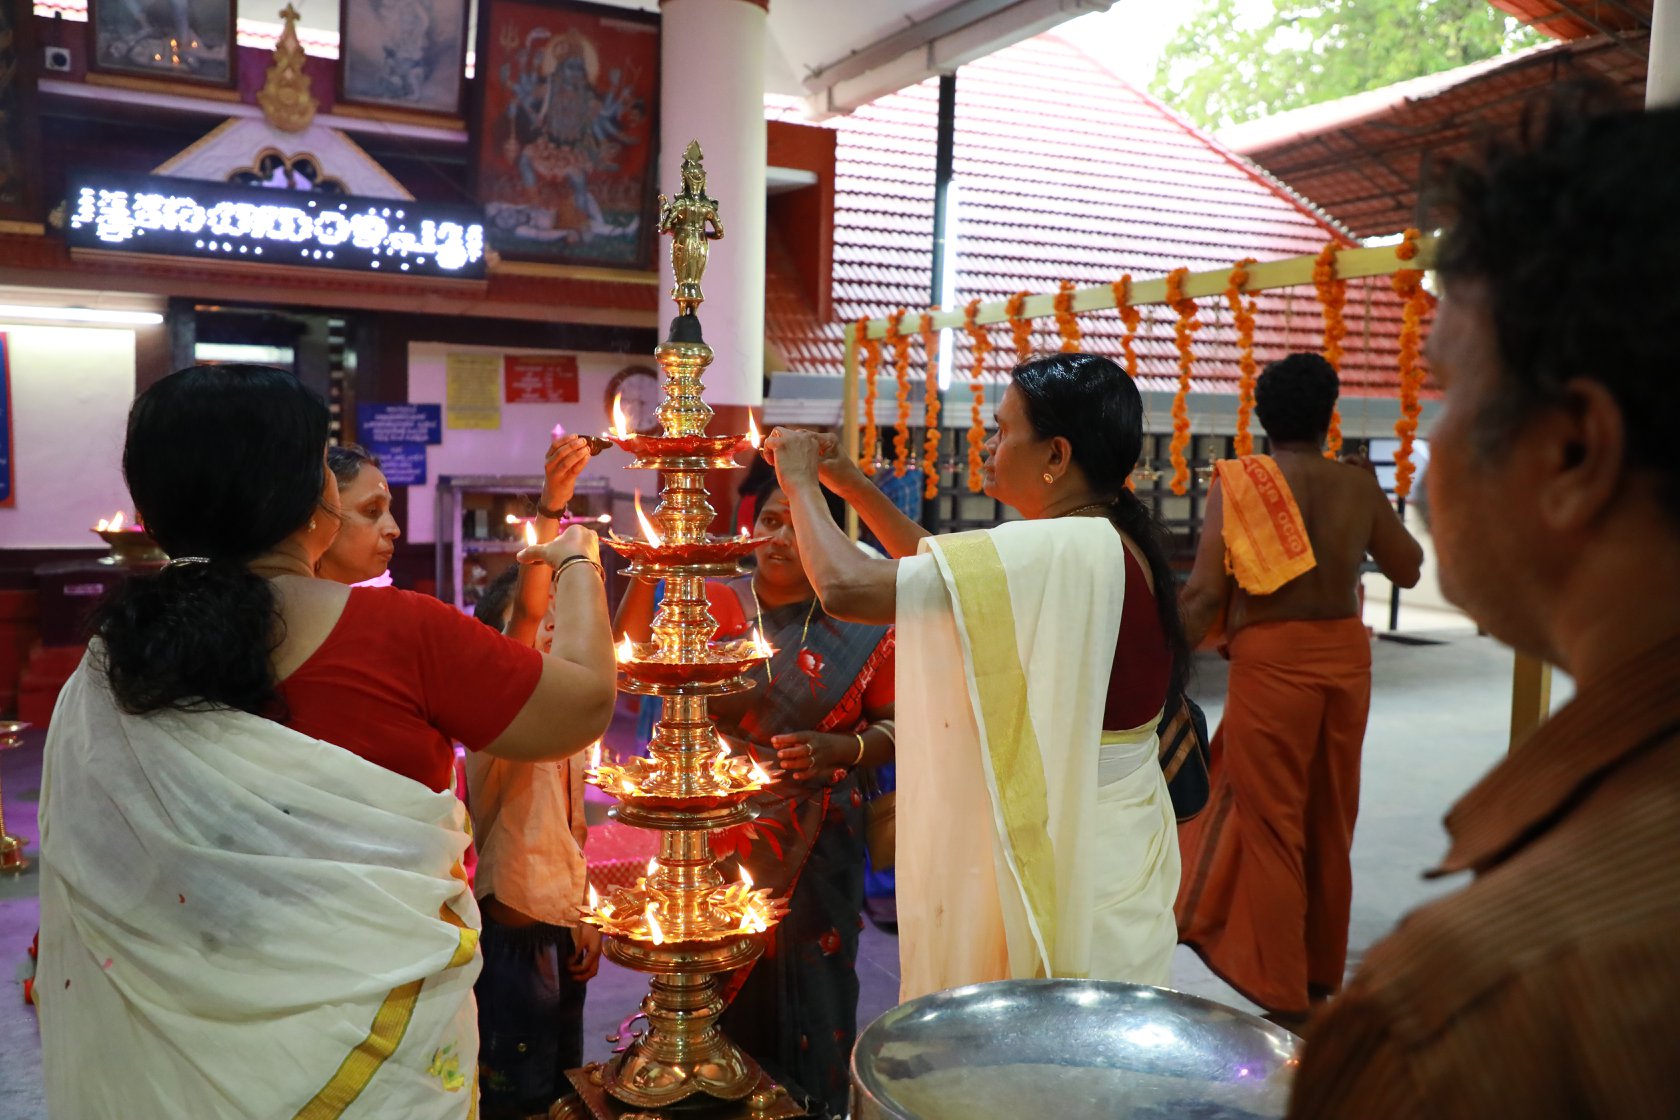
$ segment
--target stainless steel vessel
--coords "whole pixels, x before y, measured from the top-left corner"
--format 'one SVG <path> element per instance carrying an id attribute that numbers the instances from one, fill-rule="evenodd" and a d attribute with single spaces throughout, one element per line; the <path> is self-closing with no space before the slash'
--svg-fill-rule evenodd
<path id="1" fill-rule="evenodd" d="M 1284 1115 L 1295 1062 L 1296 1036 L 1262 1019 L 1200 998 L 1159 988 L 1114 982 L 1053 979 L 1004 981 L 974 985 L 921 997 L 888 1011 L 861 1033 L 852 1058 L 852 1120 L 1061 1120 L 1065 1118 L 1134 1118 L 1140 1120 L 1267 1120 Z"/>

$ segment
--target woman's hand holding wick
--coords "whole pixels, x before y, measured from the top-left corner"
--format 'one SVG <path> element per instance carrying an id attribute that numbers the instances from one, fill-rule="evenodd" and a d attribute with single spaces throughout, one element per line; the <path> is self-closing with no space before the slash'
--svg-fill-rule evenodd
<path id="1" fill-rule="evenodd" d="M 556 567 L 571 555 L 582 555 L 599 564 L 599 536 L 593 529 L 581 524 L 575 524 L 568 527 L 553 540 L 542 544 L 529 546 L 521 550 L 516 558 L 519 563 L 528 565 L 541 563 Z"/>
<path id="2" fill-rule="evenodd" d="M 565 436 L 552 440 L 545 457 L 544 468 L 545 479 L 539 504 L 549 510 L 563 510 L 573 497 L 577 480 L 591 456 L 588 444 L 579 436 Z"/>
<path id="3" fill-rule="evenodd" d="M 859 755 L 857 736 L 804 731 L 802 732 L 772 736 L 771 745 L 777 750 L 777 766 L 791 779 L 820 780 L 827 784 L 840 780 Z"/>
<path id="4" fill-rule="evenodd" d="M 802 444 L 814 447 L 816 458 L 815 469 L 821 483 L 832 491 L 843 496 L 859 485 L 867 485 L 869 481 L 855 461 L 845 453 L 838 435 L 834 433 L 819 433 L 802 430 L 777 428 L 773 430 L 765 445 L 765 456 L 772 464 L 778 466 L 778 477 L 785 483 L 790 480 L 782 477 L 776 454 L 777 450 L 795 440 Z"/>
<path id="5" fill-rule="evenodd" d="M 785 493 L 791 487 L 812 485 L 819 483 L 819 464 L 822 457 L 818 433 L 778 427 L 772 431 L 764 445 L 765 458 L 775 467 L 779 482 Z"/>

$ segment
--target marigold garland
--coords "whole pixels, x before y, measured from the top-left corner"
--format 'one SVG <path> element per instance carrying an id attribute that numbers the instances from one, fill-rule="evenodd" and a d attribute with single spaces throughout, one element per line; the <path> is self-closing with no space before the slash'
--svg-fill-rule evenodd
<path id="1" fill-rule="evenodd" d="M 1131 294 L 1132 276 L 1128 272 L 1111 285 L 1115 304 L 1125 329 L 1122 341 L 1126 372 L 1135 380 L 1138 375 L 1137 359 L 1134 345 L 1141 322 L 1141 311 L 1131 304 Z"/>
<path id="2" fill-rule="evenodd" d="M 1057 330 L 1062 339 L 1060 351 L 1064 353 L 1079 352 L 1082 336 L 1072 307 L 1075 284 L 1070 280 L 1062 280 L 1058 292 L 1054 299 L 1054 311 Z"/>
<path id="3" fill-rule="evenodd" d="M 971 376 L 972 403 L 971 426 L 967 435 L 969 472 L 968 489 L 976 494 L 983 489 L 981 448 L 986 439 L 981 421 L 984 398 L 983 376 L 987 355 L 992 348 L 992 344 L 985 331 L 976 321 L 980 298 L 975 298 L 966 305 L 964 328 L 971 341 L 972 353 Z"/>
<path id="4" fill-rule="evenodd" d="M 859 341 L 864 357 L 861 373 L 865 380 L 864 427 L 860 444 L 859 464 L 866 473 L 873 474 L 879 436 L 875 410 L 878 392 L 877 382 L 881 363 L 881 341 L 867 337 L 869 319 L 861 317 L 856 323 L 855 336 Z"/>
<path id="5" fill-rule="evenodd" d="M 925 483 L 924 496 L 928 501 L 937 498 L 939 489 L 938 453 L 941 435 L 938 423 L 941 407 L 938 385 L 938 336 L 933 327 L 932 312 L 925 312 L 920 317 L 919 332 L 921 337 L 925 361 L 925 405 L 924 424 L 925 430 L 922 463 Z"/>
<path id="6" fill-rule="evenodd" d="M 886 340 L 893 348 L 894 353 L 898 411 L 894 437 L 893 476 L 901 478 L 908 472 L 910 456 L 910 394 L 909 377 L 911 336 L 902 332 L 902 321 L 907 311 L 901 306 L 889 317 Z"/>
<path id="7" fill-rule="evenodd" d="M 1028 291 L 1022 291 L 1009 298 L 1006 305 L 1006 310 L 1018 361 L 1026 362 L 1032 356 L 1032 325 L 1030 320 L 1023 317 L 1024 304 L 1029 295 Z"/>
<path id="8" fill-rule="evenodd" d="M 1170 447 L 1174 474 L 1171 484 L 1171 491 L 1178 496 L 1187 493 L 1190 476 L 1185 453 L 1190 441 L 1190 425 L 1187 402 L 1191 384 L 1191 372 L 1194 359 L 1192 351 L 1192 334 L 1203 325 L 1196 320 L 1197 304 L 1184 294 L 1184 282 L 1189 273 L 1187 266 L 1171 271 L 1166 278 L 1167 303 L 1177 314 L 1174 330 L 1176 347 L 1178 351 L 1179 382 L 1172 406 L 1174 429 Z"/>
<path id="9" fill-rule="evenodd" d="M 1252 298 L 1244 301 L 1243 290 L 1249 279 L 1248 266 L 1256 263 L 1254 258 L 1245 258 L 1236 262 L 1228 278 L 1225 298 L 1233 313 L 1239 351 L 1239 396 L 1234 450 L 1239 457 L 1253 454 L 1253 438 L 1250 429 L 1250 420 L 1254 403 L 1254 387 L 1257 364 L 1253 353 L 1256 301 Z"/>
<path id="10" fill-rule="evenodd" d="M 1400 387 L 1401 416 L 1394 426 L 1400 444 L 1395 456 L 1395 495 L 1401 499 L 1409 495 L 1415 471 L 1412 455 L 1421 407 L 1419 394 L 1423 377 L 1417 363 L 1420 351 L 1422 317 L 1430 297 L 1422 287 L 1423 271 L 1416 269 L 1399 269 L 1392 277 L 1393 290 L 1404 300 L 1399 341 L 1398 367 Z M 1413 259 L 1417 253 L 1417 240 L 1421 235 L 1418 229 L 1406 229 L 1400 245 L 1396 247 L 1396 257 L 1403 261 Z"/>
<path id="11" fill-rule="evenodd" d="M 1339 374 L 1342 355 L 1342 342 L 1346 334 L 1346 326 L 1343 317 L 1346 295 L 1346 281 L 1336 276 L 1336 260 L 1340 247 L 1336 241 L 1326 243 L 1316 258 L 1313 271 L 1313 282 L 1322 307 L 1324 326 L 1323 356 Z M 1339 454 L 1342 444 L 1339 408 L 1335 408 L 1332 413 L 1325 454 L 1327 458 L 1334 458 Z"/>

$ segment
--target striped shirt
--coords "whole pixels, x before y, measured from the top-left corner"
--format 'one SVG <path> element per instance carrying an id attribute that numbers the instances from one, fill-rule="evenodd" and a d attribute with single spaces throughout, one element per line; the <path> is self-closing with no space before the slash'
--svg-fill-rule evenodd
<path id="1" fill-rule="evenodd" d="M 1626 661 L 1619 671 L 1579 690 L 1577 697 L 1472 789 L 1446 817 L 1452 848 L 1435 875 L 1471 870 L 1476 876 L 1463 890 L 1415 911 L 1369 953 L 1352 982 L 1313 1027 L 1294 1085 L 1289 1117 L 1426 1118 L 1680 1117 L 1680 795 L 1680 634 Z"/>

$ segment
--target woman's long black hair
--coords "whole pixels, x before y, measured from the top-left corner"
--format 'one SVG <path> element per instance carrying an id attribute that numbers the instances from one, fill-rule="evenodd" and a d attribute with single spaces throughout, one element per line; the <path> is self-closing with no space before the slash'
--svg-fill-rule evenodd
<path id="1" fill-rule="evenodd" d="M 208 562 L 167 566 L 157 573 L 133 576 L 107 596 L 94 613 L 91 626 L 104 645 L 104 665 L 119 705 L 128 712 L 230 708 L 269 716 L 278 713 L 277 682 L 269 659 L 281 636 L 270 582 L 246 568 L 246 562 L 274 548 L 320 512 L 330 414 L 324 402 L 290 373 L 260 365 L 196 365 L 167 376 L 138 397 L 130 411 L 122 466 L 137 515 L 161 548 L 173 558 L 202 557 Z"/>
<path id="2" fill-rule="evenodd" d="M 1109 513 L 1114 524 L 1140 548 L 1151 570 L 1160 622 L 1172 660 L 1169 701 L 1181 694 L 1189 672 L 1189 649 L 1178 609 L 1176 579 L 1168 558 L 1165 532 L 1150 508 L 1125 486 L 1141 455 L 1143 440 L 1143 411 L 1141 397 L 1132 379 L 1112 360 L 1086 353 L 1059 353 L 1025 361 L 1012 371 L 1013 384 L 1022 396 L 1029 422 L 1041 440 L 1059 436 L 1069 441 L 1072 457 L 1096 492 L 1112 500 Z"/>

